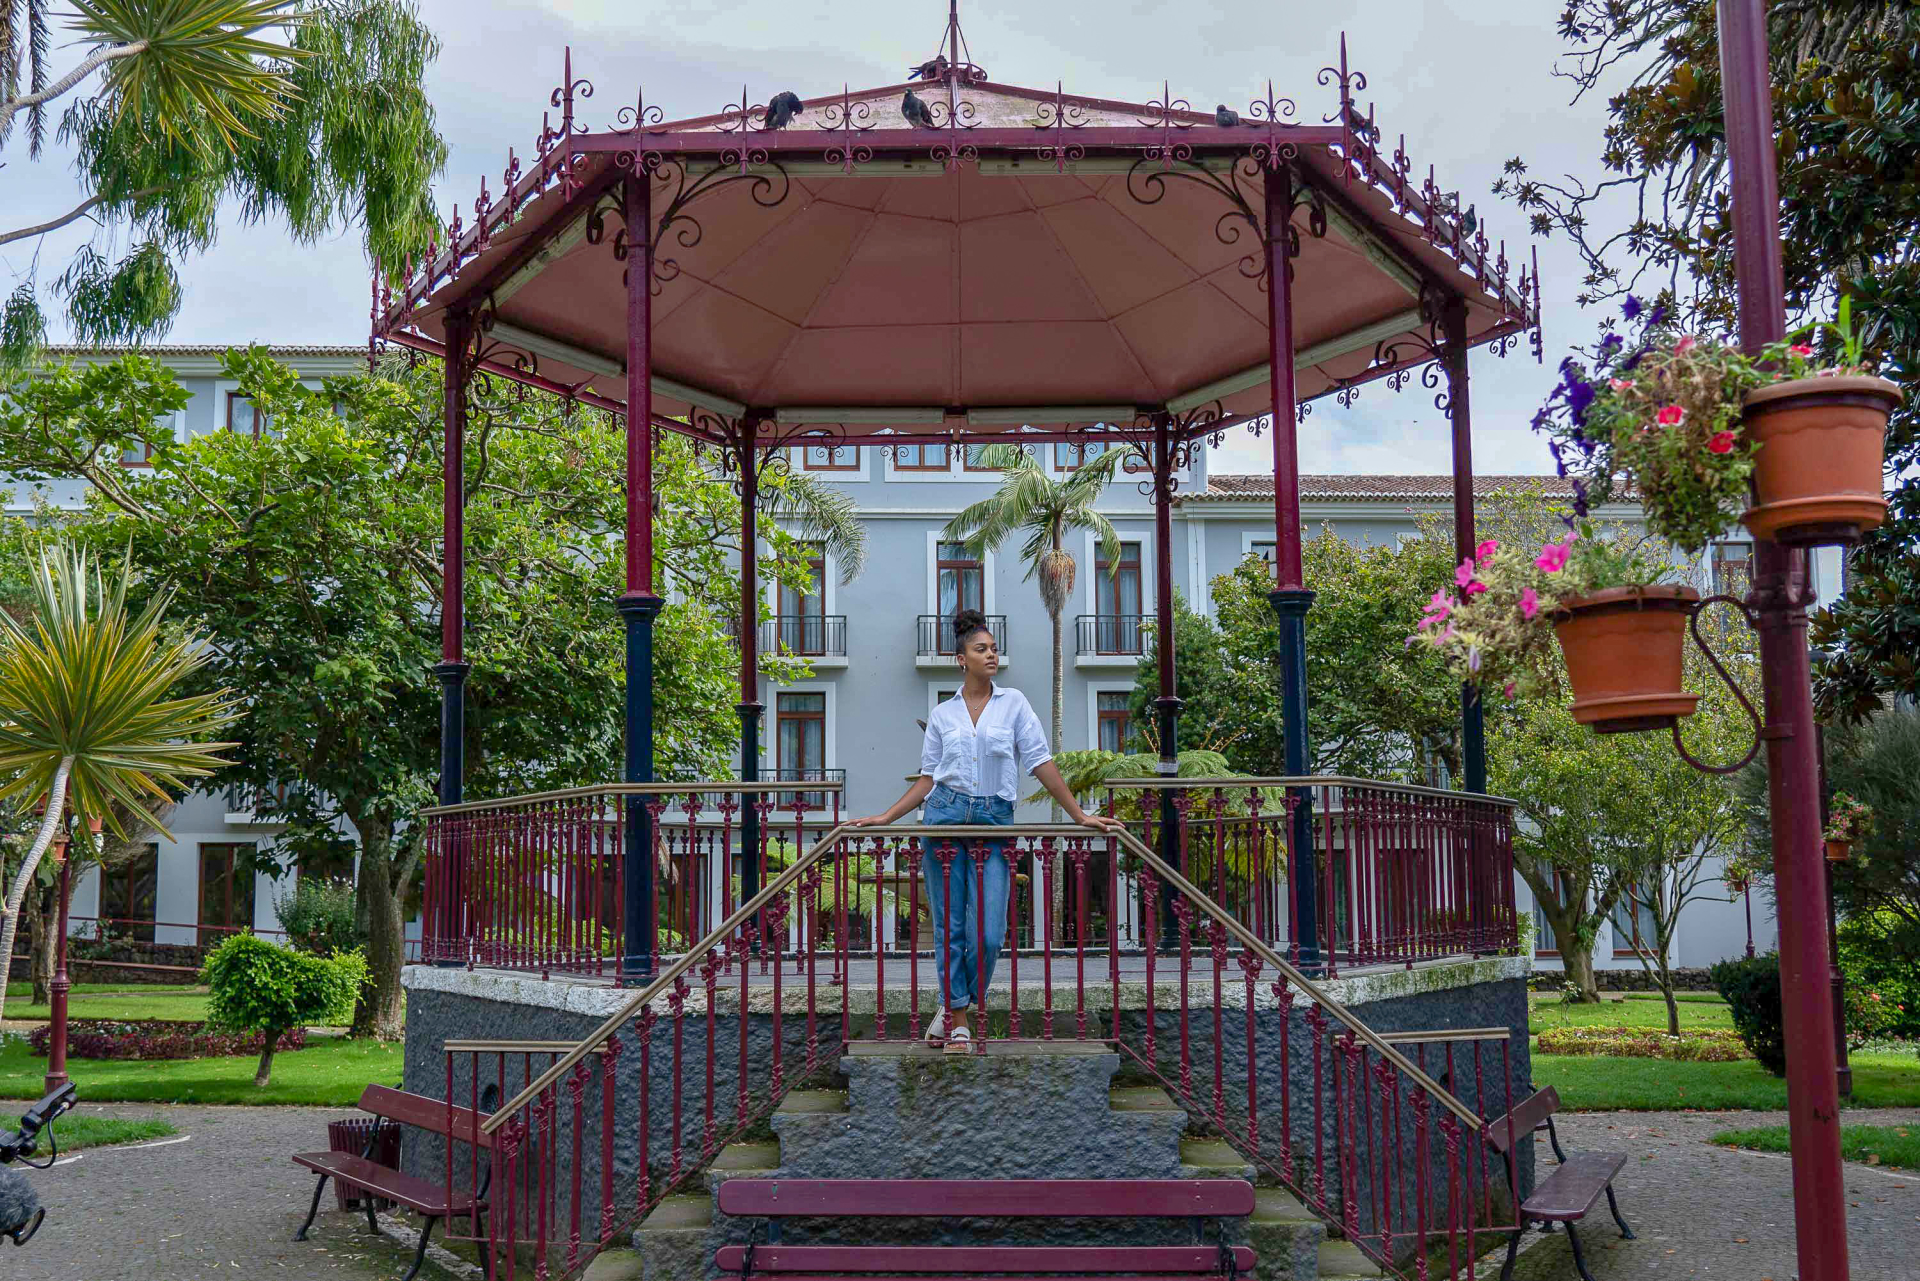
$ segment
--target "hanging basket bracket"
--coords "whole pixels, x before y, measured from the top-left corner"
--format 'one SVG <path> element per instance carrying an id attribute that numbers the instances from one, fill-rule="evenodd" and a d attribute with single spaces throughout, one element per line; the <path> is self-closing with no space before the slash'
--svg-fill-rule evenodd
<path id="1" fill-rule="evenodd" d="M 1751 745 L 1740 759 L 1729 765 L 1714 765 L 1698 759 L 1689 752 L 1682 739 L 1679 723 L 1675 721 L 1669 728 L 1677 754 L 1692 767 L 1702 772 L 1718 775 L 1731 775 L 1745 768 L 1758 754 L 1764 742 L 1773 735 L 1763 724 L 1762 717 L 1700 632 L 1698 627 L 1700 615 L 1709 605 L 1727 603 L 1737 608 L 1750 629 L 1759 630 L 1752 610 L 1741 598 L 1721 593 L 1699 601 L 1692 610 L 1688 626 L 1694 642 L 1738 701 L 1752 723 L 1754 737 Z"/>

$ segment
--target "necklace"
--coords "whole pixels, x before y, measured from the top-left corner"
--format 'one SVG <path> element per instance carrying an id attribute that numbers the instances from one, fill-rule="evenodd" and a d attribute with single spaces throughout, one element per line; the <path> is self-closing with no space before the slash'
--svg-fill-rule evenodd
<path id="1" fill-rule="evenodd" d="M 971 695 L 963 695 L 964 702 L 968 710 L 971 719 L 977 722 L 978 718 L 991 698 L 991 690 L 985 695 L 976 701 Z"/>

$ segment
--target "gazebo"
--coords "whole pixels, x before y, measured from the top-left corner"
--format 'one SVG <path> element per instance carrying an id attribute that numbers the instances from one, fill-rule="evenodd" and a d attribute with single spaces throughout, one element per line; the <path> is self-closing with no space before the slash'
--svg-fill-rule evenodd
<path id="1" fill-rule="evenodd" d="M 1484 344 L 1505 355 L 1526 333 L 1540 355 L 1538 260 L 1517 266 L 1358 101 L 1367 79 L 1340 57 L 1318 73 L 1332 109 L 1312 120 L 1272 91 L 1243 110 L 1198 111 L 1168 90 L 1146 104 L 993 83 L 973 60 L 951 5 L 940 50 L 903 84 L 798 99 L 790 91 L 672 122 L 640 93 L 597 128 L 585 118 L 595 90 L 567 61 L 529 163 L 510 151 L 497 195 L 483 181 L 469 218 L 459 208 L 426 262 L 394 265 L 374 282 L 373 338 L 444 358 L 446 461 L 441 804 L 462 802 L 462 463 L 465 389 L 475 376 L 512 380 L 623 414 L 628 427 L 625 621 L 627 629 L 626 781 L 653 779 L 652 626 L 660 608 L 651 553 L 652 432 L 677 432 L 713 447 L 737 480 L 747 546 L 752 547 L 759 473 L 792 446 L 1097 443 L 1137 449 L 1157 516 L 1158 632 L 1171 632 L 1169 512 L 1184 459 L 1235 426 L 1268 435 L 1275 483 L 1275 562 L 1288 774 L 1307 773 L 1305 616 L 1313 597 L 1302 581 L 1296 437 L 1313 401 L 1384 379 L 1397 391 L 1416 375 L 1451 423 L 1456 541 L 1462 558 L 1474 547 L 1468 350 Z M 653 968 L 649 813 L 634 805 L 626 838 L 626 969 L 639 976 Z M 741 572 L 741 781 L 757 779 L 759 748 L 754 565 Z M 1485 791 L 1480 715 L 1464 700 L 1466 789 Z M 1171 754 L 1180 701 L 1172 662 L 1160 664 L 1159 741 Z M 1297 927 L 1313 959 L 1315 893 Z"/>
<path id="2" fill-rule="evenodd" d="M 1530 1139 L 1480 1142 L 1528 1088 L 1526 1004 L 1513 903 L 1509 807 L 1486 792 L 1479 708 L 1463 696 L 1465 792 L 1310 775 L 1297 439 L 1313 400 L 1416 379 L 1450 421 L 1458 554 L 1475 548 L 1468 351 L 1540 348 L 1538 260 L 1518 265 L 1358 101 L 1367 79 L 1340 56 L 1318 74 L 1332 109 L 1307 115 L 1272 91 L 1243 110 L 1196 110 L 1166 87 L 1148 104 L 997 84 L 972 59 L 951 4 L 940 49 L 902 84 L 802 98 L 786 90 L 673 122 L 640 94 L 588 123 L 595 90 L 567 62 L 528 162 L 515 155 L 427 257 L 375 277 L 372 339 L 440 357 L 445 365 L 445 539 L 440 804 L 427 812 L 426 959 L 446 968 L 410 967 L 408 1085 L 462 1103 L 443 1169 L 450 1199 L 479 1169 L 453 1148 L 490 1149 L 502 1195 L 470 1230 L 508 1275 L 523 1254 L 571 1275 L 780 1107 L 795 1083 L 918 1045 L 928 992 L 917 875 L 925 860 L 986 862 L 978 828 L 828 830 L 778 816 L 760 769 L 754 530 L 760 477 L 792 448 L 1084 444 L 1128 449 L 1156 517 L 1157 635 L 1172 634 L 1170 507 L 1193 452 L 1243 426 L 1271 443 L 1286 776 L 1176 781 L 1172 754 L 1181 702 L 1171 654 L 1159 666 L 1160 779 L 1137 780 L 1140 820 L 1116 836 L 1039 824 L 1005 828 L 1032 878 L 1011 891 L 1016 936 L 978 1040 L 1076 1041 L 1043 1071 L 1087 1074 L 1095 1112 L 1000 1136 L 1011 1164 L 1061 1178 L 1172 1178 L 1182 1158 L 1135 1143 L 1121 1164 L 1075 1138 L 1107 1133 L 1106 1081 L 1124 1054 L 1166 1088 L 1167 1108 L 1205 1117 L 1240 1153 L 1395 1275 L 1422 1275 L 1443 1241 L 1450 1277 L 1497 1233 L 1518 1236 L 1501 1200 L 1531 1184 Z M 477 378 L 508 380 L 618 413 L 626 423 L 626 760 L 621 784 L 470 803 L 463 796 L 463 456 L 467 387 Z M 742 519 L 739 779 L 671 784 L 654 780 L 652 445 L 669 431 L 699 441 L 735 479 Z M 873 1139 L 851 1154 L 856 1178 L 907 1177 L 915 1142 Z M 1116 919 L 1125 858 L 1146 926 L 1125 940 Z M 684 909 L 657 901 L 657 864 L 683 869 Z"/>

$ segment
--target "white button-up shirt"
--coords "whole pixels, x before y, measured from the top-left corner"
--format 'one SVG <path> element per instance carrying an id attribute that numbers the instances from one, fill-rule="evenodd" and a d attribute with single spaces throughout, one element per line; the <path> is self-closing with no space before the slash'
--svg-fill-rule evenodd
<path id="1" fill-rule="evenodd" d="M 971 718 L 962 691 L 936 706 L 928 722 L 923 743 L 921 773 L 954 790 L 978 797 L 998 797 L 1017 804 L 1020 779 L 1052 759 L 1043 727 L 1026 697 L 1019 690 L 995 685 L 977 724 Z"/>

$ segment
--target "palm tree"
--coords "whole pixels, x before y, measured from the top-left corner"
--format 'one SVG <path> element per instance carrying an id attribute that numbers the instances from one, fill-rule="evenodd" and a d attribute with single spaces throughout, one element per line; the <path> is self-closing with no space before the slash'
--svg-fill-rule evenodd
<path id="1" fill-rule="evenodd" d="M 203 741 L 236 719 L 235 706 L 224 692 L 172 698 L 174 688 L 206 661 L 207 649 L 193 638 L 165 634 L 163 621 L 170 594 L 157 592 L 136 616 L 125 604 L 132 571 L 125 566 L 109 579 L 84 550 L 57 547 L 44 552 L 32 577 L 35 616 L 24 624 L 0 610 L 0 799 L 41 805 L 41 821 L 6 897 L 0 924 L 0 957 L 11 957 L 23 901 L 39 863 L 69 809 L 105 820 L 116 838 L 129 838 L 130 815 L 152 815 L 173 801 L 173 791 L 227 763 L 215 753 L 232 745 Z M 4 987 L 0 985 L 0 1015 L 4 1012 Z"/>
<path id="2" fill-rule="evenodd" d="M 1117 565 L 1121 551 L 1120 535 L 1094 507 L 1123 460 L 1135 451 L 1109 447 L 1061 480 L 1052 478 L 1034 455 L 1012 445 L 996 445 L 981 451 L 980 465 L 1005 471 L 1004 477 L 994 495 L 964 509 L 946 525 L 942 536 L 963 542 L 973 556 L 980 557 L 1017 533 L 1027 534 L 1020 553 L 1027 565 L 1026 580 L 1038 579 L 1040 595 L 1052 625 L 1051 751 L 1058 753 L 1062 749 L 1064 683 L 1062 613 L 1076 584 L 1077 562 L 1063 544 L 1067 530 L 1084 529 L 1094 533 L 1108 562 Z"/>

